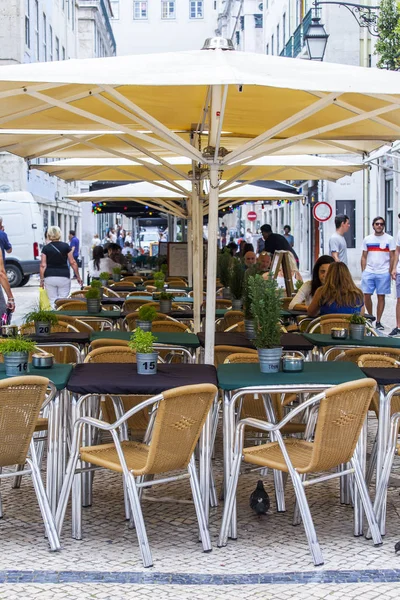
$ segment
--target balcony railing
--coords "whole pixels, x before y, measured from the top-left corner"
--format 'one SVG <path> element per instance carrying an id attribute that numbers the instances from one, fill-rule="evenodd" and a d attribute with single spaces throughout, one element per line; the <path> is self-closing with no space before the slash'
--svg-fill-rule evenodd
<path id="1" fill-rule="evenodd" d="M 116 51 L 116 43 L 115 39 L 108 14 L 104 1 L 105 0 L 100 0 L 101 12 L 102 10 L 104 20 L 108 34 L 109 34 L 111 45 L 115 55 Z"/>
<path id="2" fill-rule="evenodd" d="M 294 58 L 298 56 L 302 50 L 304 46 L 304 37 L 307 33 L 312 21 L 314 15 L 313 10 L 309 10 L 304 17 L 302 21 L 296 29 L 293 34 L 289 39 L 280 54 L 280 56 L 292 57 Z"/>

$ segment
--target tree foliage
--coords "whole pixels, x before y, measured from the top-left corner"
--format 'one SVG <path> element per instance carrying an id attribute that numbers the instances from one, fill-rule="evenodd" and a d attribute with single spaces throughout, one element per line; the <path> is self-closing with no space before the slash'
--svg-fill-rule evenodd
<path id="1" fill-rule="evenodd" d="M 399 4 L 397 0 L 381 0 L 377 26 L 379 35 L 375 48 L 375 53 L 379 58 L 377 63 L 378 69 L 397 70 L 400 68 L 400 15 Z"/>

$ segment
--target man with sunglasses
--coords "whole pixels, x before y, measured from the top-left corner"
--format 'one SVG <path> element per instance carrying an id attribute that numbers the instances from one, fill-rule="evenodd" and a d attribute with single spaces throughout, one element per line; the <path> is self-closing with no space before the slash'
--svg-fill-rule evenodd
<path id="1" fill-rule="evenodd" d="M 363 241 L 363 249 L 361 261 L 362 276 L 361 285 L 364 296 L 365 308 L 368 313 L 372 315 L 372 295 L 376 290 L 377 296 L 377 314 L 376 329 L 383 330 L 384 328 L 381 322 L 382 315 L 385 307 L 385 295 L 390 294 L 391 290 L 391 274 L 393 270 L 395 257 L 395 245 L 394 238 L 385 232 L 385 220 L 381 217 L 374 217 L 372 224 L 374 233 L 366 237 Z"/>

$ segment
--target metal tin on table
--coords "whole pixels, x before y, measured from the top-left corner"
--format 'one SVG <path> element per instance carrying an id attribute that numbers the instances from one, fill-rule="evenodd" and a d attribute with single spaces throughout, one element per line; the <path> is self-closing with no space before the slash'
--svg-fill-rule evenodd
<path id="1" fill-rule="evenodd" d="M 53 366 L 54 362 L 54 355 L 50 353 L 36 353 L 32 355 L 32 365 L 34 368 L 43 369 L 51 368 Z"/>
<path id="2" fill-rule="evenodd" d="M 282 360 L 282 368 L 284 372 L 299 372 L 303 371 L 304 367 L 304 359 L 300 357 L 294 356 L 285 356 Z"/>
<path id="3" fill-rule="evenodd" d="M 347 339 L 348 336 L 348 332 L 347 328 L 332 328 L 331 331 L 331 335 L 332 339 Z"/>

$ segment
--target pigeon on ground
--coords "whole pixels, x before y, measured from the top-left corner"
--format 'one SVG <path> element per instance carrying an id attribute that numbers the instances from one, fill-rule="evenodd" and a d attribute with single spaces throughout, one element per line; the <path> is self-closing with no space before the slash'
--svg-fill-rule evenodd
<path id="1" fill-rule="evenodd" d="M 395 546 L 395 553 L 399 552 L 400 550 L 400 541 L 396 543 Z"/>
<path id="2" fill-rule="evenodd" d="M 270 500 L 268 494 L 265 489 L 262 481 L 259 480 L 255 489 L 250 496 L 250 506 L 253 511 L 259 516 L 266 514 L 270 507 Z"/>

